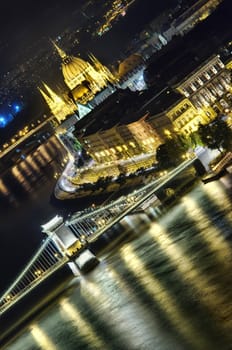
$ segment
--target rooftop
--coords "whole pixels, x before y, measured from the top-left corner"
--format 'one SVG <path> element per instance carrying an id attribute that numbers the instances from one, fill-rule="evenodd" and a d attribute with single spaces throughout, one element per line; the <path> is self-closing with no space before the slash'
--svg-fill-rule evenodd
<path id="1" fill-rule="evenodd" d="M 104 130 L 109 129 L 115 125 L 121 122 L 126 115 L 134 113 L 135 108 L 134 108 L 138 100 L 139 93 L 130 91 L 129 89 L 122 90 L 118 89 L 104 101 L 93 110 L 83 119 L 77 122 L 76 127 L 76 136 L 87 136 L 95 133 L 100 130 Z"/>
<path id="2" fill-rule="evenodd" d="M 183 96 L 178 92 L 172 89 L 167 87 L 158 92 L 145 102 L 141 107 L 138 112 L 142 115 L 144 115 L 148 113 L 151 115 L 155 115 L 163 112 L 169 108 L 174 104 L 179 101 L 183 99 Z"/>

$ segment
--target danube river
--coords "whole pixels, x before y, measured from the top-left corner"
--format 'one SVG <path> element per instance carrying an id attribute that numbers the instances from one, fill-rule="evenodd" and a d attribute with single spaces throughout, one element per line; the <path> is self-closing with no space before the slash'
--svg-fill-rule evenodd
<path id="1" fill-rule="evenodd" d="M 137 214 L 127 218 L 127 224 L 124 228 L 124 237 L 130 232 L 130 238 L 112 246 L 99 256 L 101 262 L 92 272 L 84 276 L 73 278 L 72 283 L 60 296 L 30 321 L 22 331 L 9 343 L 3 348 L 10 350 L 75 350 L 79 349 L 120 350 L 217 350 L 232 350 L 232 292 L 231 288 L 232 266 L 231 244 L 232 232 L 232 212 L 231 195 L 232 185 L 229 177 L 225 177 L 219 181 L 204 185 L 200 183 L 157 219 L 152 218 L 151 215 Z"/>

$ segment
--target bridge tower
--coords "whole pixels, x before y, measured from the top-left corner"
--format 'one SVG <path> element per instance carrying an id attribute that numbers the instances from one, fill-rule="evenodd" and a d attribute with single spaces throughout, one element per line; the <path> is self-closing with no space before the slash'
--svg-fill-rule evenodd
<path id="1" fill-rule="evenodd" d="M 100 262 L 95 255 L 88 249 L 88 242 L 81 239 L 75 235 L 67 224 L 66 224 L 61 216 L 56 215 L 55 217 L 45 224 L 41 226 L 43 232 L 47 234 L 53 241 L 61 253 L 69 258 L 68 265 L 75 276 L 79 275 L 81 271 L 82 272 L 88 272 Z"/>

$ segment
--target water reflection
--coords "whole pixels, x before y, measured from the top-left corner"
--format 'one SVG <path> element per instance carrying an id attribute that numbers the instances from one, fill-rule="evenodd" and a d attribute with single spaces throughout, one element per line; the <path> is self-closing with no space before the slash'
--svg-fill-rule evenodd
<path id="1" fill-rule="evenodd" d="M 59 348 L 58 346 L 53 343 L 52 339 L 50 339 L 48 335 L 36 324 L 35 324 L 30 327 L 31 333 L 36 342 L 42 350 L 58 350 Z"/>
<path id="2" fill-rule="evenodd" d="M 35 195 L 36 190 L 41 182 L 53 179 L 54 175 L 61 166 L 60 165 L 62 162 L 65 154 L 65 150 L 61 146 L 55 137 L 51 137 L 45 144 L 41 145 L 24 159 L 21 160 L 0 177 L 0 194 L 6 201 L 7 199 L 9 205 L 17 206 L 19 200 L 24 197 L 29 195 L 33 198 Z"/>
<path id="3" fill-rule="evenodd" d="M 72 324 L 76 327 L 78 332 L 81 337 L 85 338 L 86 342 L 91 344 L 95 344 L 95 348 L 96 347 L 100 349 L 107 349 L 107 346 L 105 342 L 98 336 L 89 322 L 84 319 L 80 312 L 76 309 L 74 304 L 73 304 L 66 298 L 62 300 L 60 304 L 62 316 L 73 323 Z"/>
<path id="4" fill-rule="evenodd" d="M 156 276 L 152 275 L 140 258 L 136 254 L 131 247 L 127 247 L 123 250 L 121 255 L 126 264 L 126 266 L 135 276 L 139 280 L 145 291 L 155 299 L 159 306 L 166 315 L 168 319 L 173 325 L 178 332 L 183 336 L 186 341 L 195 346 L 199 349 L 205 349 L 208 344 L 200 337 L 200 333 L 193 328 L 191 324 L 186 322 L 186 318 L 184 314 L 181 309 L 179 309 L 173 296 L 168 290 L 164 287 Z"/>
<path id="5" fill-rule="evenodd" d="M 7 187 L 2 179 L 0 179 L 0 192 L 5 196 L 9 196 L 9 191 Z"/>
<path id="6" fill-rule="evenodd" d="M 202 209 L 199 205 L 197 201 L 192 198 L 187 197 L 182 200 L 185 206 L 185 210 L 188 216 L 193 220 L 194 224 L 197 228 L 202 240 L 203 240 L 214 254 L 216 259 L 221 263 L 227 266 L 231 266 L 231 257 L 232 259 L 231 251 L 229 243 L 225 239 L 222 230 L 212 224 L 209 217 Z"/>
<path id="7" fill-rule="evenodd" d="M 124 221 L 125 227 L 132 229 L 135 239 L 120 245 L 113 251 L 105 252 L 103 260 L 93 272 L 78 279 L 79 283 L 67 291 L 62 299 L 44 312 L 31 329 L 32 337 L 25 336 L 26 332 L 7 349 L 12 350 L 17 342 L 21 347 L 21 340 L 25 340 L 23 349 L 48 349 L 75 350 L 86 349 L 145 350 L 230 350 L 232 342 L 231 333 L 232 328 L 231 319 L 231 252 L 230 237 L 232 218 L 229 198 L 220 186 L 212 184 L 206 186 L 200 185 L 159 219 L 151 218 L 152 208 L 149 209 L 149 215 L 132 215 Z"/>
<path id="8" fill-rule="evenodd" d="M 212 316 L 219 321 L 223 318 L 223 319 L 230 314 L 230 305 L 225 303 L 225 296 L 224 294 L 225 290 L 221 291 L 216 284 L 213 283 L 212 278 L 209 274 L 205 274 L 204 269 L 208 268 L 207 261 L 202 261 L 203 269 L 199 267 L 194 258 L 186 249 L 183 249 L 180 242 L 174 242 L 160 225 L 153 224 L 151 229 L 149 232 L 150 235 L 160 247 L 173 265 L 174 265 L 180 276 L 187 285 L 191 290 L 192 297 L 200 301 L 201 304 L 208 308 Z M 226 326 L 225 321 L 221 326 Z"/>

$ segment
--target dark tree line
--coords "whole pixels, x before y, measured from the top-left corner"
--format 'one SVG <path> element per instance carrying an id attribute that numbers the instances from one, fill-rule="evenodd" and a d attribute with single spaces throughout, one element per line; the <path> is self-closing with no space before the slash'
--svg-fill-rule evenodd
<path id="1" fill-rule="evenodd" d="M 232 151 L 232 130 L 225 121 L 221 118 L 217 118 L 210 123 L 206 125 L 200 124 L 198 130 L 187 137 L 178 134 L 166 139 L 164 143 L 159 146 L 157 150 L 156 157 L 158 163 L 161 168 L 169 168 L 174 167 L 180 163 L 183 159 L 185 153 L 190 149 L 194 149 L 198 146 L 204 146 L 210 149 L 218 149 L 222 153 L 225 151 Z"/>

